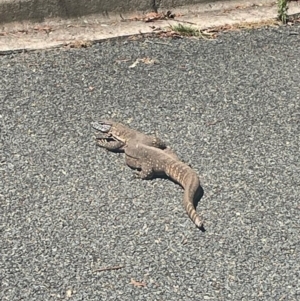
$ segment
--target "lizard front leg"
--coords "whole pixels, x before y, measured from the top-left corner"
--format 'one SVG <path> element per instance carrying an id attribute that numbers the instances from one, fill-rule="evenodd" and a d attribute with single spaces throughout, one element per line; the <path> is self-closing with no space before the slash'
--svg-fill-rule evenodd
<path id="1" fill-rule="evenodd" d="M 156 136 L 150 136 L 152 140 L 152 143 L 148 145 L 150 146 L 155 147 L 161 149 L 166 149 L 167 147 L 166 143 L 162 140 Z M 144 143 L 144 141 L 141 142 Z M 149 144 L 145 143 L 147 145 Z"/>
<path id="2" fill-rule="evenodd" d="M 120 141 L 111 141 L 101 138 L 96 138 L 97 145 L 110 151 L 123 151 L 124 143 Z"/>

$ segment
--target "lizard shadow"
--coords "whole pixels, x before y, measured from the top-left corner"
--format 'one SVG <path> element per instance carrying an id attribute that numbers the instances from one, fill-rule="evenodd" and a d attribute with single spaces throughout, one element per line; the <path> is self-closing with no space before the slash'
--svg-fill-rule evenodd
<path id="1" fill-rule="evenodd" d="M 195 194 L 193 201 L 194 207 L 197 208 L 198 204 L 202 198 L 204 194 L 204 191 L 201 185 L 200 184 L 197 191 Z M 164 174 L 156 174 L 150 178 L 144 180 L 150 180 L 158 178 L 162 179 L 166 179 L 172 182 L 177 185 L 178 185 L 182 188 L 181 184 Z M 115 150 L 111 150 L 109 151 L 120 155 L 125 152 L 124 151 L 124 150 L 117 149 Z M 135 171 L 141 171 L 141 169 L 139 168 L 134 168 L 131 166 L 127 164 L 127 166 L 131 169 Z M 201 232 L 205 232 L 206 231 L 203 225 L 199 228 L 198 228 Z M 184 162 L 182 162 L 186 164 L 191 168 L 192 168 L 191 164 L 190 164 Z M 136 175 L 134 175 L 133 178 L 140 178 Z"/>
<path id="2" fill-rule="evenodd" d="M 197 208 L 198 204 L 204 195 L 204 190 L 200 184 L 196 193 L 193 200 L 193 205 L 194 203 L 195 208 Z M 145 180 L 160 179 L 165 179 L 170 181 L 177 185 L 179 185 L 183 190 L 183 187 L 177 182 L 171 178 L 166 175 L 156 175 L 151 178 Z M 199 228 L 198 228 L 201 232 L 205 232 L 206 230 L 203 225 Z M 136 169 L 130 168 L 134 170 L 138 170 L 140 169 Z"/>

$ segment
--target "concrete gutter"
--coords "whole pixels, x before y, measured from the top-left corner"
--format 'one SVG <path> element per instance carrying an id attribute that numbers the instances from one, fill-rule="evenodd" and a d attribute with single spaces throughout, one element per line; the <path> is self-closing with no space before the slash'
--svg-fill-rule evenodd
<path id="1" fill-rule="evenodd" d="M 215 32 L 240 28 L 251 28 L 265 26 L 274 26 L 276 23 L 275 19 L 277 15 L 277 4 L 272 0 L 251 0 L 209 1 L 205 0 L 183 1 L 160 1 L 160 11 L 171 10 L 175 15 L 175 19 L 156 19 L 151 22 L 145 21 L 146 11 L 137 11 L 135 7 L 129 5 L 137 2 L 137 0 L 127 1 L 126 9 L 131 11 L 123 12 L 120 5 L 114 7 L 116 11 L 97 14 L 93 14 L 75 18 L 67 18 L 66 5 L 75 1 L 67 0 L 53 1 L 30 0 L 26 1 L 0 0 L 0 11 L 4 7 L 2 3 L 17 2 L 28 7 L 22 11 L 30 10 L 26 3 L 33 6 L 33 2 L 37 3 L 30 16 L 41 16 L 38 12 L 42 11 L 42 4 L 45 4 L 43 17 L 48 16 L 43 22 L 36 22 L 23 20 L 18 22 L 3 23 L 0 27 L 0 54 L 57 47 L 86 47 L 101 40 L 124 36 L 131 36 L 151 34 L 170 30 L 170 25 L 183 24 L 201 30 L 209 28 L 213 28 Z M 300 13 L 300 2 L 289 2 L 289 14 Z M 171 4 L 183 4 L 187 2 L 198 2 L 194 4 L 170 8 Z M 154 11 L 150 8 L 153 1 L 140 0 L 140 2 L 148 3 L 149 10 Z M 92 3 L 93 1 L 82 0 L 78 7 L 86 3 Z M 57 11 L 59 2 L 62 9 Z M 111 3 L 116 3 L 116 0 L 110 0 Z M 55 7 L 55 10 L 51 11 L 50 7 Z M 125 1 L 118 0 L 119 4 Z M 65 19 L 56 15 L 65 16 Z M 101 3 L 99 0 L 93 3 Z M 56 2 L 56 6 L 51 5 Z M 161 8 L 167 6 L 165 10 Z M 11 15 L 11 11 L 6 14 Z M 116 13 L 117 9 L 121 12 Z M 101 1 L 108 3 L 109 1 Z"/>

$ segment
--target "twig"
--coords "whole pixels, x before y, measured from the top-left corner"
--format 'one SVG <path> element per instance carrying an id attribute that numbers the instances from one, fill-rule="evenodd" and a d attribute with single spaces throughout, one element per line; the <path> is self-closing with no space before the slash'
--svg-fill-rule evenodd
<path id="1" fill-rule="evenodd" d="M 183 20 L 175 19 L 177 20 L 173 20 L 179 23 L 184 23 L 193 25 L 197 25 L 197 23 L 195 23 Z"/>
<path id="2" fill-rule="evenodd" d="M 97 269 L 92 272 L 100 272 L 104 271 L 117 270 L 124 268 L 124 266 L 114 266 L 110 267 L 106 267 Z"/>
<path id="3" fill-rule="evenodd" d="M 218 123 L 223 121 L 222 118 L 221 120 L 217 120 L 213 122 L 206 122 L 206 125 L 209 126 L 214 125 Z"/>
<path id="4" fill-rule="evenodd" d="M 173 46 L 169 44 L 171 43 L 158 42 L 154 41 L 156 42 L 146 39 L 144 42 L 146 43 L 157 44 L 171 46 Z"/>

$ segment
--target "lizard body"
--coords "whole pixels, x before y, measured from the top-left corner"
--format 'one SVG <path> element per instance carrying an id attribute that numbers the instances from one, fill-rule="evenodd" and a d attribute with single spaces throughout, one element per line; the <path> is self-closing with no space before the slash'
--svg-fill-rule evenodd
<path id="1" fill-rule="evenodd" d="M 101 133 L 96 139 L 99 146 L 111 151 L 120 151 L 125 152 L 125 159 L 128 166 L 134 169 L 138 169 L 138 175 L 143 179 L 150 179 L 156 175 L 166 175 L 181 185 L 184 189 L 183 205 L 188 215 L 197 227 L 201 228 L 203 224 L 195 209 L 194 202 L 199 195 L 201 188 L 199 179 L 195 171 L 186 164 L 182 162 L 172 150 L 160 139 L 154 136 L 146 135 L 123 125 L 112 121 L 103 121 L 100 123 L 93 123 L 92 126 Z"/>

